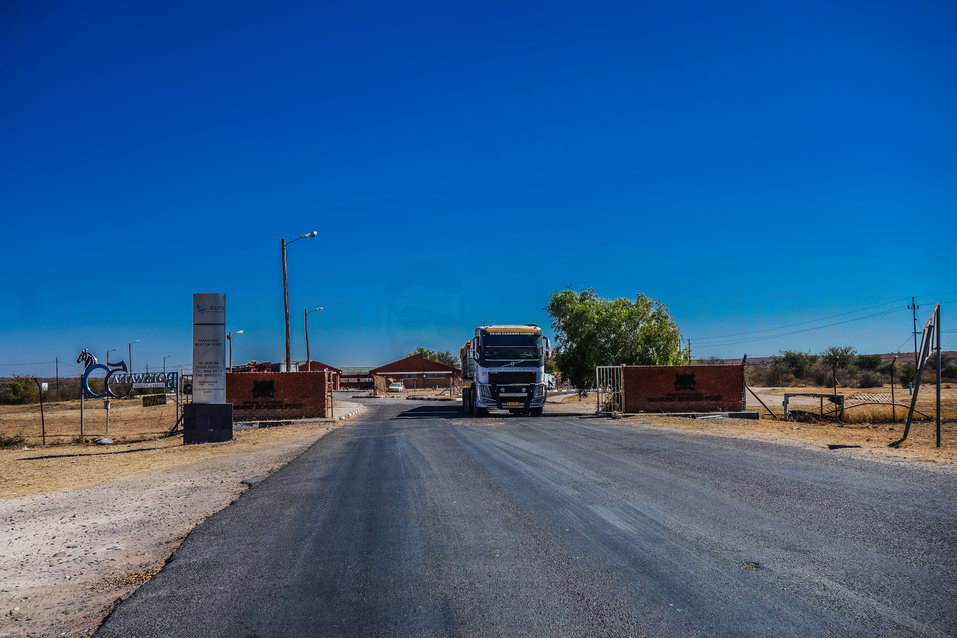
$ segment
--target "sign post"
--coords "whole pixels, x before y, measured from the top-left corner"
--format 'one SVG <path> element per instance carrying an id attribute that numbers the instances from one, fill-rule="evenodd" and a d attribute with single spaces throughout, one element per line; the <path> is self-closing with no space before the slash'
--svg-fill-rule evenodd
<path id="1" fill-rule="evenodd" d="M 226 348 L 225 329 L 225 293 L 198 293 L 193 295 L 193 349 L 192 402 L 184 406 L 184 444 L 232 440 L 232 405 L 226 402 L 225 352 Z"/>

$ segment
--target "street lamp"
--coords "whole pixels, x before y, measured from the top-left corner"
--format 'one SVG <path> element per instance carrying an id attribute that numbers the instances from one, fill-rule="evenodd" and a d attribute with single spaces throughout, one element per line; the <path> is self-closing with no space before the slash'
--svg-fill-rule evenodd
<path id="1" fill-rule="evenodd" d="M 107 350 L 105 363 L 109 366 L 109 353 L 117 350 L 117 348 L 112 348 Z"/>
<path id="2" fill-rule="evenodd" d="M 166 372 L 166 359 L 172 357 L 169 355 L 164 355 L 163 358 L 163 373 L 165 376 Z"/>
<path id="3" fill-rule="evenodd" d="M 285 332 L 285 363 L 286 371 L 290 371 L 291 365 L 290 332 L 288 297 L 288 284 L 287 263 L 286 250 L 288 245 L 304 238 L 312 238 L 317 236 L 317 232 L 313 231 L 288 242 L 282 237 L 281 242 L 282 267 L 283 285 L 283 296 L 284 310 Z"/>
<path id="4" fill-rule="evenodd" d="M 244 334 L 244 330 L 240 330 L 233 332 L 228 332 L 226 337 L 228 342 L 229 348 L 229 370 L 232 371 L 232 336 Z"/>
<path id="5" fill-rule="evenodd" d="M 304 316 L 305 337 L 306 347 L 306 357 L 307 371 L 311 371 L 311 367 L 310 344 L 309 339 L 308 316 L 309 309 L 304 309 Z M 325 307 L 317 307 L 310 310 L 314 311 L 323 311 Z"/>
<path id="6" fill-rule="evenodd" d="M 129 373 L 132 374 L 133 372 L 132 349 L 132 343 L 139 343 L 142 339 L 137 339 L 128 343 L 128 351 L 129 369 Z"/>

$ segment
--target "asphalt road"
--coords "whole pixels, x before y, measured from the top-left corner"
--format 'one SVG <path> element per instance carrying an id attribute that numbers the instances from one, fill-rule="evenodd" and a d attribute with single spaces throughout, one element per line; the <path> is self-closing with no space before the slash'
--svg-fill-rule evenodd
<path id="1" fill-rule="evenodd" d="M 195 530 L 162 571 L 115 611 L 96 635 L 112 636 L 797 636 L 956 635 L 957 629 L 957 477 L 924 469 L 856 459 L 844 451 L 822 451 L 622 425 L 614 421 L 569 417 L 462 420 L 448 404 L 387 400 L 373 404 L 365 417 L 329 435 Z"/>

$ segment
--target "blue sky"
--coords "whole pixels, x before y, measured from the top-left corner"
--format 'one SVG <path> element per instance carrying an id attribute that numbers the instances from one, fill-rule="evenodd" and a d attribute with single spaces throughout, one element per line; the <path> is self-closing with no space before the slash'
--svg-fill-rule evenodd
<path id="1" fill-rule="evenodd" d="M 10 366 L 73 357 L 85 346 L 97 353 L 138 338 L 135 366 L 190 362 L 190 294 L 226 291 L 230 328 L 247 331 L 236 343 L 235 359 L 279 360 L 283 354 L 279 241 L 316 229 L 320 237 L 298 242 L 289 251 L 294 356 L 303 357 L 302 308 L 326 306 L 312 321 L 313 356 L 340 365 L 381 364 L 420 345 L 453 350 L 482 322 L 550 322 L 543 308 L 553 290 L 592 287 L 606 297 L 645 293 L 667 304 L 699 356 L 734 356 L 850 344 L 863 351 L 891 351 L 910 331 L 909 296 L 918 294 L 922 319 L 930 301 L 957 301 L 953 256 L 957 178 L 956 8 L 949 2 L 796 2 L 670 3 L 59 3 L 5 2 L 0 9 L 0 203 L 5 276 L 0 332 L 0 373 L 45 371 L 49 366 Z M 779 337 L 767 336 L 861 317 L 865 319 Z M 777 331 L 769 329 L 835 315 L 840 317 Z"/>

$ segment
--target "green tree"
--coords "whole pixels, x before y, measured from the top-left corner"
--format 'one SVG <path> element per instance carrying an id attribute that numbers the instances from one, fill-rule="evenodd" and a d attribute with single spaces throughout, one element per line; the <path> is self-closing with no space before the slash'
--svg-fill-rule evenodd
<path id="1" fill-rule="evenodd" d="M 664 305 L 641 294 L 633 300 L 625 298 L 603 299 L 592 288 L 579 292 L 564 290 L 554 293 L 547 307 L 556 337 L 556 363 L 561 373 L 573 386 L 582 390 L 595 385 L 594 373 L 596 365 L 677 365 L 689 362 L 688 353 L 682 349 L 679 329 Z"/>
<path id="2" fill-rule="evenodd" d="M 878 370 L 882 363 L 882 359 L 880 354 L 862 354 L 857 356 L 856 365 L 862 370 Z"/>
<path id="3" fill-rule="evenodd" d="M 412 356 L 417 354 L 421 354 L 427 359 L 441 363 L 450 366 L 458 368 L 461 363 L 459 357 L 448 351 L 437 351 L 422 347 L 418 347 L 414 352 L 408 354 L 407 356 Z"/>
<path id="4" fill-rule="evenodd" d="M 832 375 L 835 395 L 837 386 L 837 371 L 840 369 L 848 369 L 854 366 L 857 358 L 856 351 L 853 347 L 847 346 L 839 347 L 835 346 L 831 346 L 821 353 L 820 357 L 822 362 L 832 370 Z"/>
<path id="5" fill-rule="evenodd" d="M 907 388 L 912 383 L 916 381 L 916 370 L 912 364 L 906 364 L 902 366 L 899 375 L 899 382 L 902 388 Z"/>
<path id="6" fill-rule="evenodd" d="M 36 386 L 32 377 L 18 375 L 14 375 L 2 386 L 0 386 L 0 403 L 5 404 L 24 404 L 31 403 L 34 399 L 36 392 Z"/>
<path id="7" fill-rule="evenodd" d="M 817 355 L 806 353 L 786 350 L 781 353 L 780 361 L 785 364 L 795 378 L 805 380 L 809 375 L 812 367 L 818 358 Z M 776 362 L 779 358 L 774 358 Z"/>

